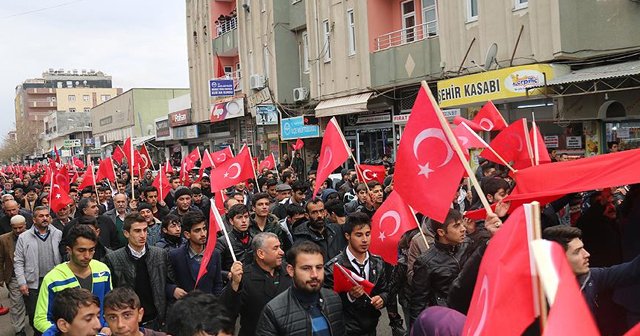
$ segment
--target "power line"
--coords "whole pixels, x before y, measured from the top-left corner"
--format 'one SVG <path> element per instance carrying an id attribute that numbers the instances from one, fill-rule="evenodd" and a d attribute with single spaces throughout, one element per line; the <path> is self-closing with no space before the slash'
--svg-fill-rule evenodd
<path id="1" fill-rule="evenodd" d="M 2 20 L 20 16 L 22 16 L 35 13 L 44 11 L 65 6 L 84 1 L 87 1 L 85 0 L 73 0 L 56 5 L 27 11 L 17 13 L 3 17 L 0 17 L 0 20 Z"/>

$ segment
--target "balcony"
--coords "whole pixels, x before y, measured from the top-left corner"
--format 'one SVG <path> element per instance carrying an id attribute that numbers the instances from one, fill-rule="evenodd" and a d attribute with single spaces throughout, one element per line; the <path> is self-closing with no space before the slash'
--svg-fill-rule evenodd
<path id="1" fill-rule="evenodd" d="M 428 24 L 424 24 L 392 32 L 382 35 L 375 39 L 375 51 L 370 54 L 371 77 L 372 87 L 381 88 L 397 86 L 417 83 L 421 80 L 428 80 L 437 78 L 440 74 L 440 44 L 435 27 Z"/>
<path id="2" fill-rule="evenodd" d="M 33 108 L 50 107 L 56 107 L 56 102 L 54 101 L 49 100 L 45 99 L 33 99 L 28 101 L 28 106 Z"/>
<path id="3" fill-rule="evenodd" d="M 214 38 L 212 42 L 212 46 L 214 53 L 222 57 L 232 57 L 238 55 L 238 38 L 237 21 L 237 17 L 233 17 L 229 20 L 224 22 L 217 27 L 217 37 Z"/>
<path id="4" fill-rule="evenodd" d="M 237 16 L 232 16 L 229 20 L 225 20 L 225 21 L 217 25 L 216 30 L 218 38 L 219 37 L 233 30 L 237 29 Z"/>
<path id="5" fill-rule="evenodd" d="M 48 95 L 55 94 L 55 89 L 53 88 L 29 88 L 25 91 L 29 94 L 39 94 Z"/>

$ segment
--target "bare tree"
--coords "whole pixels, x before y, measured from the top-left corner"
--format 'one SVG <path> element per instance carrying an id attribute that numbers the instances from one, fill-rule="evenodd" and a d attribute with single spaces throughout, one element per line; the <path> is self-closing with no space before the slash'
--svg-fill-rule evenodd
<path id="1" fill-rule="evenodd" d="M 14 161 L 21 161 L 25 156 L 34 154 L 38 144 L 39 140 L 40 129 L 26 120 L 22 119 L 17 121 L 15 125 L 16 127 L 16 139 L 11 138 L 7 135 L 4 136 L 0 145 L 0 160 L 6 163 Z"/>

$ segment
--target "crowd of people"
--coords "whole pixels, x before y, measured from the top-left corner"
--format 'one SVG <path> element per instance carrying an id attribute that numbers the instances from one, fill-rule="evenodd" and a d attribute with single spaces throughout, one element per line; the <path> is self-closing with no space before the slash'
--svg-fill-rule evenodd
<path id="1" fill-rule="evenodd" d="M 172 189 L 164 200 L 152 184 L 154 172 L 148 171 L 138 178 L 120 170 L 116 187 L 100 180 L 98 186 L 78 190 L 76 182 L 69 187 L 73 202 L 55 213 L 49 208 L 51 186 L 41 182 L 42 171 L 29 171 L 1 176 L 3 213 L 0 219 L 0 283 L 7 287 L 11 304 L 7 309 L 16 335 L 26 335 L 28 324 L 36 335 L 112 335 L 116 336 L 153 335 L 376 335 L 383 312 L 387 314 L 392 335 L 461 335 L 484 250 L 507 217 L 508 204 L 502 202 L 514 186 L 505 168 L 485 160 L 476 171 L 483 191 L 496 210 L 480 222 L 465 218 L 464 212 L 481 207 L 477 194 L 463 180 L 445 221 L 441 222 L 416 214 L 421 227 L 405 232 L 398 247 L 397 266 L 370 252 L 372 217 L 393 189 L 393 165 L 384 160 L 387 174 L 383 184 L 375 180 L 361 184 L 354 169 L 340 170 L 341 179 L 318 181 L 314 170 L 301 171 L 283 163 L 274 171 L 264 169 L 255 180 L 240 183 L 223 192 L 223 224 L 210 217 L 214 197 L 208 176 L 187 183 L 178 176 L 167 176 Z M 604 335 L 619 335 L 640 320 L 639 291 L 633 287 L 640 279 L 640 249 L 634 239 L 640 187 L 636 185 L 568 195 L 547 205 L 542 212 L 543 238 L 561 243 L 589 306 Z M 338 265 L 373 284 L 369 290 L 356 283 L 347 291 L 334 292 L 334 266 Z M 206 254 L 206 245 L 216 243 L 212 254 Z M 209 230 L 217 231 L 215 242 L 210 241 Z M 321 183 L 319 194 L 312 194 L 317 183 Z M 535 323 L 527 332 L 535 333 Z"/>

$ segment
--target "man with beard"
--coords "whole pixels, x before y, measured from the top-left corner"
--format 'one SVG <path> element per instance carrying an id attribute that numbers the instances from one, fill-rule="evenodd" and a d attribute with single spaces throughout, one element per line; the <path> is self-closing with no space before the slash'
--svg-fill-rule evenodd
<path id="1" fill-rule="evenodd" d="M 235 204 L 227 212 L 226 217 L 231 225 L 232 229 L 228 234 L 231 245 L 230 248 L 225 238 L 221 237 L 217 241 L 215 249 L 221 256 L 222 264 L 222 271 L 223 279 L 228 280 L 230 276 L 229 272 L 234 261 L 231 253 L 234 253 L 236 260 L 245 264 L 251 261 L 252 256 L 251 245 L 252 237 L 249 231 L 250 218 L 249 215 L 249 209 L 243 204 Z"/>
<path id="2" fill-rule="evenodd" d="M 66 247 L 70 261 L 58 265 L 49 272 L 44 278 L 41 286 L 35 313 L 34 324 L 37 330 L 44 332 L 55 325 L 51 309 L 51 304 L 58 292 L 71 287 L 80 287 L 92 292 L 102 303 L 106 294 L 111 290 L 111 276 L 109 268 L 103 263 L 93 259 L 98 238 L 93 229 L 86 225 L 76 225 L 69 232 L 69 241 L 70 245 Z M 105 322 L 101 319 L 102 325 L 106 326 Z"/>
<path id="3" fill-rule="evenodd" d="M 187 293 L 196 289 L 200 290 L 207 293 L 218 295 L 222 292 L 223 284 L 221 274 L 221 261 L 219 252 L 215 251 L 212 253 L 210 261 L 207 266 L 207 271 L 196 285 L 196 281 L 199 271 L 207 239 L 207 229 L 205 226 L 205 218 L 201 213 L 195 212 L 189 212 L 183 217 L 182 224 L 183 234 L 187 241 L 181 248 L 173 249 L 169 254 L 169 261 L 175 271 L 176 279 L 176 284 L 168 285 L 170 292 L 178 291 L 181 295 L 176 299 L 179 299 Z"/>
<path id="4" fill-rule="evenodd" d="M 331 335 L 336 336 L 345 334 L 345 330 L 342 312 L 342 305 L 340 297 L 330 289 L 323 288 L 324 276 L 324 261 L 322 249 L 317 245 L 310 242 L 302 242 L 293 246 L 287 253 L 287 272 L 293 279 L 293 286 L 278 295 L 267 304 L 262 312 L 256 328 L 256 335 L 313 335 L 324 336 Z"/>
<path id="5" fill-rule="evenodd" d="M 162 220 L 161 236 L 160 240 L 154 245 L 164 249 L 169 252 L 173 249 L 177 248 L 181 245 L 183 241 L 181 237 L 181 224 L 180 220 L 177 216 L 173 215 L 168 215 Z"/>
<path id="6" fill-rule="evenodd" d="M 255 236 L 252 243 L 254 258 L 254 262 L 243 265 L 241 262 L 235 262 L 231 268 L 231 282 L 226 286 L 220 299 L 225 305 L 234 321 L 239 313 L 241 317 L 240 322 L 241 329 L 238 335 L 245 336 L 255 335 L 257 321 L 264 306 L 277 295 L 291 286 L 291 279 L 282 265 L 284 253 L 277 235 L 266 231 Z"/>
<path id="7" fill-rule="evenodd" d="M 346 245 L 342 231 L 336 224 L 331 223 L 326 220 L 326 211 L 323 203 L 320 199 L 316 198 L 309 201 L 306 205 L 306 215 L 307 221 L 297 226 L 293 231 L 294 244 L 300 241 L 310 241 L 318 245 L 324 252 L 328 259 L 335 257 L 344 249 Z"/>

